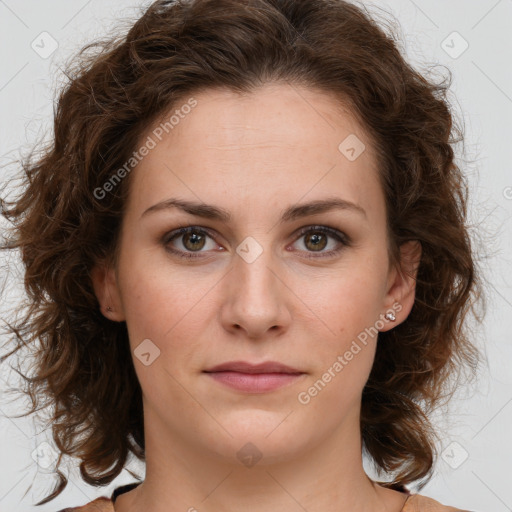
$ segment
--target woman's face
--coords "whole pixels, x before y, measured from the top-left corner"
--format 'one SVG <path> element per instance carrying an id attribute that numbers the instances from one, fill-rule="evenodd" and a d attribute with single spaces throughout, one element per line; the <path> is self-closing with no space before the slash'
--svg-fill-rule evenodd
<path id="1" fill-rule="evenodd" d="M 168 435 L 182 446 L 199 446 L 203 452 L 231 460 L 256 453 L 264 456 L 260 464 L 300 455 L 323 442 L 358 432 L 361 394 L 372 366 L 376 343 L 375 330 L 388 330 L 405 319 L 414 301 L 414 281 L 402 279 L 388 261 L 384 197 L 378 180 L 377 159 L 366 134 L 347 111 L 343 111 L 332 97 L 310 89 L 273 83 L 244 96 L 224 90 L 203 91 L 177 106 L 178 112 L 165 129 L 156 125 L 140 140 L 150 148 L 132 173 L 131 192 L 123 222 L 118 269 L 95 270 L 93 279 L 102 307 L 111 306 L 110 319 L 127 323 L 134 364 L 143 392 L 147 435 Z M 300 375 L 248 376 L 239 372 L 207 373 L 213 366 L 232 361 L 281 363 L 298 371 Z M 383 318 L 390 309 L 397 316 L 394 323 Z M 175 234 L 179 227 L 192 227 L 189 233 Z M 326 207 L 335 199 L 341 206 Z M 172 200 L 190 207 L 172 206 Z"/>

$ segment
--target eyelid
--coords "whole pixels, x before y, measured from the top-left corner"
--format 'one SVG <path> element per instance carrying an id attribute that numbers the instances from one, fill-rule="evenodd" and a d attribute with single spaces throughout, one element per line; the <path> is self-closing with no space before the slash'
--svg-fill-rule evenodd
<path id="1" fill-rule="evenodd" d="M 317 231 L 325 233 L 329 236 L 336 239 L 343 247 L 324 252 L 318 252 L 316 256 L 314 251 L 297 251 L 309 254 L 306 258 L 319 258 L 328 257 L 337 254 L 346 247 L 350 246 L 352 242 L 350 237 L 338 229 L 327 225 L 316 224 L 304 226 L 295 231 L 292 237 L 292 242 L 296 241 L 306 234 L 313 231 Z M 162 238 L 162 243 L 168 251 L 186 259 L 203 258 L 205 257 L 200 255 L 207 251 L 183 251 L 168 248 L 169 243 L 180 236 L 193 231 L 206 235 L 217 243 L 216 238 L 218 234 L 209 228 L 193 224 L 190 225 L 180 226 L 166 233 Z M 185 254 L 189 256 L 182 256 Z"/>
<path id="2" fill-rule="evenodd" d="M 328 225 L 320 225 L 317 224 L 305 226 L 299 229 L 293 236 L 297 236 L 297 235 L 301 236 L 311 231 L 320 231 L 325 232 L 335 237 L 339 237 L 342 241 L 346 243 L 350 243 L 350 237 L 343 232 L 336 228 L 332 227 Z"/>

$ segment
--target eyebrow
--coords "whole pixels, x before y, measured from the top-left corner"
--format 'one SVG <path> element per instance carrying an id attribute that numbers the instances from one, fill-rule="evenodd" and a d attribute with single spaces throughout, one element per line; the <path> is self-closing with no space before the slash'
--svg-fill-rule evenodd
<path id="1" fill-rule="evenodd" d="M 335 197 L 330 198 L 320 199 L 306 203 L 289 206 L 282 214 L 280 222 L 289 222 L 300 218 L 323 213 L 334 210 L 343 210 L 355 212 L 367 218 L 365 210 L 359 205 L 350 201 Z M 231 220 L 231 214 L 226 210 L 222 208 L 204 203 L 185 200 L 175 198 L 171 198 L 158 203 L 145 210 L 140 218 L 152 213 L 176 208 L 194 216 L 220 221 L 227 223 Z"/>

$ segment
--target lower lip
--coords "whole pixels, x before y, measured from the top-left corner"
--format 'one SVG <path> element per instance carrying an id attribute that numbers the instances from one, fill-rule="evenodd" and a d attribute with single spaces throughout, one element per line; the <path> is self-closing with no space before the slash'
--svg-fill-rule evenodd
<path id="1" fill-rule="evenodd" d="M 251 374 L 229 371 L 223 371 L 219 372 L 205 372 L 211 377 L 219 382 L 237 390 L 246 392 L 259 393 L 271 391 L 277 389 L 293 382 L 304 375 L 303 373 L 298 374 L 272 373 Z"/>

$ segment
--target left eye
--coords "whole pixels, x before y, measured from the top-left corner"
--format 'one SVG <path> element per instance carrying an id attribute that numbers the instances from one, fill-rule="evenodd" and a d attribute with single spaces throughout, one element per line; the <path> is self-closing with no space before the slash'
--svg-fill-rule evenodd
<path id="1" fill-rule="evenodd" d="M 321 256 L 311 255 L 305 257 L 324 257 L 333 255 L 341 251 L 344 246 L 350 246 L 350 239 L 343 233 L 335 229 L 324 226 L 309 226 L 301 230 L 298 236 L 299 239 L 304 238 L 304 247 L 306 247 L 306 252 L 319 253 Z M 206 246 L 206 238 L 215 239 L 209 231 L 199 227 L 193 226 L 179 228 L 164 237 L 163 242 L 168 251 L 181 257 L 188 259 L 202 257 L 199 255 Z M 325 251 L 324 250 L 328 243 L 329 238 L 336 239 L 335 248 Z M 177 249 L 170 244 L 176 240 L 180 241 L 183 249 Z M 209 249 L 215 248 L 217 244 L 214 243 Z"/>
<path id="2" fill-rule="evenodd" d="M 304 238 L 304 246 L 308 249 L 314 249 L 310 252 L 319 253 L 320 251 L 321 257 L 331 256 L 336 254 L 342 250 L 344 246 L 349 246 L 350 242 L 347 236 L 342 232 L 326 226 L 314 226 L 310 227 L 304 228 L 300 231 L 299 239 Z M 330 238 L 335 239 L 334 248 L 327 251 L 321 252 L 328 244 L 328 239 Z M 318 257 L 314 255 L 309 255 L 306 257 Z"/>

